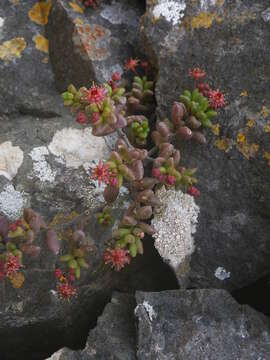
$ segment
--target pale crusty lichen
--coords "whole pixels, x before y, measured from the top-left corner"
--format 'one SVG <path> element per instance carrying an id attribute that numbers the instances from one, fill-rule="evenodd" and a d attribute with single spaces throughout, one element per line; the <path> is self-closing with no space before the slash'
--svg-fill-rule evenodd
<path id="1" fill-rule="evenodd" d="M 9 141 L 8 141 L 1 144 L 0 145 L 0 174 L 9 180 L 12 180 L 16 175 L 18 170 L 22 164 L 23 162 L 23 156 L 24 158 L 23 151 L 17 146 L 13 146 L 11 142 Z"/>
<path id="2" fill-rule="evenodd" d="M 41 182 L 48 182 L 53 183 L 55 180 L 56 175 L 56 171 L 53 171 L 47 161 L 45 156 L 49 156 L 49 152 L 46 146 L 40 146 L 42 147 L 37 147 L 33 148 L 29 155 L 32 158 L 33 162 L 33 175 L 28 176 L 31 178 L 34 176 L 38 177 Z"/>
<path id="3" fill-rule="evenodd" d="M 156 233 L 153 235 L 155 239 L 155 246 L 162 258 L 168 261 L 173 268 L 177 268 L 186 258 L 188 256 L 192 254 L 194 250 L 194 244 L 193 235 L 196 231 L 196 225 L 198 220 L 199 208 L 196 204 L 193 197 L 180 191 L 177 191 L 173 189 L 167 190 L 163 187 L 157 191 L 157 195 L 160 200 L 162 205 L 155 209 L 154 217 L 151 224 L 155 227 Z"/>
<path id="4" fill-rule="evenodd" d="M 61 130 L 56 132 L 48 148 L 52 154 L 63 159 L 67 167 L 76 168 L 91 163 L 91 161 L 106 158 L 108 153 L 108 149 L 105 142 L 103 138 L 93 136 L 89 128 L 82 130 L 71 128 L 65 128 Z"/>
<path id="5" fill-rule="evenodd" d="M 13 185 L 9 184 L 8 184 L 0 194 L 0 213 L 5 215 L 12 220 L 16 220 L 17 218 L 21 216 L 22 210 L 24 206 L 26 201 L 24 198 L 24 194 L 16 190 L 15 189 Z"/>
<path id="6" fill-rule="evenodd" d="M 154 7 L 152 11 L 153 15 L 153 20 L 157 20 L 162 16 L 169 22 L 173 24 L 173 25 L 177 25 L 184 16 L 184 11 L 186 7 L 186 3 L 184 0 L 180 1 L 164 0 L 159 0 L 159 1 Z"/>

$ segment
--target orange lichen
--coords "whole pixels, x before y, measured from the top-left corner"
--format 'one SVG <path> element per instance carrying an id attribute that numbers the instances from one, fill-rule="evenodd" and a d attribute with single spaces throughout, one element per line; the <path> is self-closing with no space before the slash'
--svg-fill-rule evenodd
<path id="1" fill-rule="evenodd" d="M 240 95 L 242 97 L 247 97 L 248 95 L 247 91 L 245 90 L 243 90 Z"/>
<path id="2" fill-rule="evenodd" d="M 22 273 L 17 273 L 17 274 L 11 277 L 9 277 L 9 280 L 11 284 L 13 287 L 13 288 L 17 289 L 21 288 L 23 284 L 25 279 Z"/>
<path id="3" fill-rule="evenodd" d="M 1 44 L 0 45 L 0 59 L 9 62 L 14 59 L 17 58 L 21 58 L 21 54 L 24 49 L 25 49 L 26 45 L 24 38 L 18 37 L 19 38 L 14 38 Z"/>
<path id="4" fill-rule="evenodd" d="M 73 20 L 74 24 L 79 25 L 84 25 L 84 24 L 83 20 L 79 17 L 75 18 L 74 22 Z"/>
<path id="5" fill-rule="evenodd" d="M 70 0 L 69 5 L 75 12 L 83 14 L 84 10 L 77 4 L 73 2 L 72 3 Z"/>
<path id="6" fill-rule="evenodd" d="M 35 42 L 35 47 L 39 50 L 43 52 L 48 53 L 48 40 L 43 36 L 39 34 L 33 37 L 33 41 Z"/>
<path id="7" fill-rule="evenodd" d="M 222 18 L 218 17 L 216 12 L 211 13 L 209 12 L 201 12 L 200 14 L 191 18 L 190 23 L 190 24 L 193 29 L 202 28 L 210 28 L 210 27 L 215 19 L 217 22 L 221 22 L 222 20 Z"/>
<path id="8" fill-rule="evenodd" d="M 245 135 L 241 132 L 240 131 L 237 135 L 237 142 L 238 144 L 242 144 L 245 143 L 246 139 Z"/>
<path id="9" fill-rule="evenodd" d="M 263 116 L 265 119 L 267 117 L 269 113 L 269 109 L 265 106 L 262 106 L 262 108 L 259 114 Z"/>
<path id="10" fill-rule="evenodd" d="M 28 13 L 30 20 L 40 25 L 44 25 L 47 24 L 48 21 L 48 17 L 51 6 L 51 1 L 49 0 L 46 1 L 38 2 L 32 7 Z"/>

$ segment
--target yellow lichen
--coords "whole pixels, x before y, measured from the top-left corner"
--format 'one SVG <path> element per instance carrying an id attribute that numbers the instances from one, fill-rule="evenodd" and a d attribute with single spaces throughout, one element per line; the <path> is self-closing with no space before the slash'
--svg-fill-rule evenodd
<path id="1" fill-rule="evenodd" d="M 267 160 L 269 167 L 270 165 L 270 153 L 266 151 L 264 152 L 264 156 L 263 157 Z"/>
<path id="2" fill-rule="evenodd" d="M 263 116 L 265 119 L 267 117 L 269 113 L 269 109 L 265 106 L 262 106 L 262 108 L 259 114 Z"/>
<path id="3" fill-rule="evenodd" d="M 47 55 L 46 57 L 45 57 L 40 61 L 44 64 L 47 64 L 49 61 L 49 59 Z"/>
<path id="4" fill-rule="evenodd" d="M 270 132 L 270 123 L 269 122 L 265 124 L 264 126 L 264 130 L 267 134 L 268 133 Z"/>
<path id="5" fill-rule="evenodd" d="M 220 150 L 225 151 L 225 152 L 228 151 L 230 143 L 229 139 L 225 137 L 221 137 L 223 138 L 217 139 L 215 140 L 214 145 L 216 147 Z"/>
<path id="6" fill-rule="evenodd" d="M 245 139 L 245 135 L 241 132 L 240 131 L 237 135 L 237 143 L 241 144 L 245 143 L 246 137 Z"/>
<path id="7" fill-rule="evenodd" d="M 75 3 L 70 1 L 69 4 L 70 6 L 75 12 L 83 14 L 83 10 L 79 5 Z"/>
<path id="8" fill-rule="evenodd" d="M 245 90 L 243 90 L 240 95 L 242 97 L 247 97 L 248 95 L 247 91 Z"/>
<path id="9" fill-rule="evenodd" d="M 49 0 L 46 1 L 38 2 L 32 7 L 28 13 L 28 15 L 31 20 L 32 21 L 38 24 L 43 25 L 47 24 L 48 20 L 48 17 L 51 5 L 51 1 Z"/>
<path id="10" fill-rule="evenodd" d="M 43 52 L 48 53 L 48 40 L 43 36 L 39 34 L 33 37 L 33 41 L 35 42 L 35 47 L 39 50 Z"/>
<path id="11" fill-rule="evenodd" d="M 75 23 L 73 24 L 80 25 L 84 25 L 83 20 L 81 18 L 77 17 L 73 22 Z"/>
<path id="12" fill-rule="evenodd" d="M 25 49 L 26 45 L 24 38 L 18 37 L 19 38 L 14 38 L 1 44 L 0 45 L 0 59 L 8 62 L 16 58 L 21 58 L 21 54 L 24 49 Z"/>
<path id="13" fill-rule="evenodd" d="M 247 127 L 251 128 L 254 127 L 255 123 L 255 120 L 251 118 L 249 120 L 248 118 L 247 125 L 246 123 Z"/>
<path id="14" fill-rule="evenodd" d="M 219 136 L 220 129 L 220 125 L 218 123 L 213 125 L 212 125 L 211 129 L 213 134 L 217 136 Z"/>
<path id="15" fill-rule="evenodd" d="M 216 12 L 212 13 L 208 12 L 202 12 L 197 16 L 191 17 L 190 24 L 193 29 L 202 28 L 210 28 L 210 25 L 211 27 L 213 21 L 216 20 L 217 22 L 221 22 L 222 20 L 223 19 L 218 17 Z"/>
<path id="16" fill-rule="evenodd" d="M 238 151 L 247 159 L 248 159 L 255 156 L 259 149 L 259 145 L 254 143 L 250 144 L 246 143 L 241 143 L 243 144 L 237 144 L 236 146 Z"/>

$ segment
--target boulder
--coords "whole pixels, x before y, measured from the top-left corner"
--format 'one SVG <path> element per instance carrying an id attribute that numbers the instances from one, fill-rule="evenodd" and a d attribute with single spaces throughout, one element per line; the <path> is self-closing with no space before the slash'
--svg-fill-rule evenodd
<path id="1" fill-rule="evenodd" d="M 224 290 L 206 289 L 202 290 L 176 290 L 157 293 L 136 293 L 137 306 L 135 312 L 138 318 L 138 347 L 137 356 L 138 360 L 156 359 L 191 360 L 195 359 L 226 360 L 237 359 L 241 360 L 264 359 L 269 359 L 270 345 L 269 318 L 255 311 L 249 307 L 240 305 Z"/>
<path id="2" fill-rule="evenodd" d="M 205 131 L 208 141 L 205 147 L 188 142 L 177 142 L 181 151 L 182 165 L 197 168 L 198 187 L 202 195 L 196 202 L 200 208 L 196 230 L 193 235 L 194 247 L 192 254 L 188 253 L 181 265 L 175 269 L 180 284 L 185 287 L 208 287 L 225 288 L 231 290 L 238 289 L 255 281 L 269 272 L 269 262 L 270 246 L 269 237 L 270 227 L 269 152 L 270 96 L 268 91 L 270 71 L 268 46 L 270 37 L 269 15 L 270 10 L 268 1 L 191 1 L 179 0 L 167 1 L 148 1 L 148 9 L 141 21 L 141 35 L 145 50 L 157 72 L 155 92 L 156 96 L 158 117 L 162 119 L 170 114 L 171 104 L 179 99 L 184 90 L 193 88 L 193 81 L 188 75 L 189 69 L 199 67 L 207 72 L 206 82 L 213 88 L 218 88 L 225 93 L 227 106 L 218 117 L 213 132 Z"/>
<path id="3" fill-rule="evenodd" d="M 143 2 L 138 0 L 130 2 L 124 1 L 101 2 L 99 7 L 84 10 L 80 7 L 76 8 L 67 0 L 54 0 L 47 27 L 47 32 L 49 40 L 50 56 L 51 61 L 55 75 L 56 86 L 60 91 L 64 91 L 71 82 L 76 86 L 84 86 L 93 81 L 101 83 L 105 82 L 110 79 L 113 72 L 117 72 L 122 73 L 125 62 L 142 48 L 139 41 L 138 32 L 139 20 L 144 11 Z"/>

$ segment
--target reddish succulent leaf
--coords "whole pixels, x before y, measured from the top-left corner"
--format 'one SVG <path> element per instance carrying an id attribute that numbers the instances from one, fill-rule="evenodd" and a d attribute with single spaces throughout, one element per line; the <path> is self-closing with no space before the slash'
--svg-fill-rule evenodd
<path id="1" fill-rule="evenodd" d="M 141 231 L 145 232 L 147 234 L 152 235 L 156 232 L 155 231 L 154 227 L 146 223 L 142 222 L 137 225 L 143 230 Z"/>
<path id="2" fill-rule="evenodd" d="M 117 198 L 119 193 L 119 188 L 116 186 L 107 185 L 105 189 L 104 190 L 103 194 L 105 201 L 109 204 L 113 203 Z"/>
<path id="3" fill-rule="evenodd" d="M 73 232 L 72 237 L 75 242 L 80 241 L 85 239 L 85 235 L 84 231 L 81 230 L 77 230 Z"/>
<path id="4" fill-rule="evenodd" d="M 145 220 L 149 219 L 152 215 L 152 207 L 150 206 L 144 206 L 140 208 L 136 211 L 136 217 L 140 220 Z"/>
<path id="5" fill-rule="evenodd" d="M 143 164 L 141 160 L 135 160 L 137 161 L 133 161 L 131 165 L 132 170 L 135 176 L 136 180 L 141 180 L 143 178 L 144 174 L 144 168 Z"/>
<path id="6" fill-rule="evenodd" d="M 46 234 L 46 241 L 48 248 L 54 255 L 58 255 L 60 250 L 60 243 L 57 235 L 55 231 L 53 230 L 48 230 Z"/>
<path id="7" fill-rule="evenodd" d="M 121 223 L 122 227 L 123 225 L 134 226 L 137 224 L 137 220 L 134 217 L 130 216 L 124 216 Z"/>

